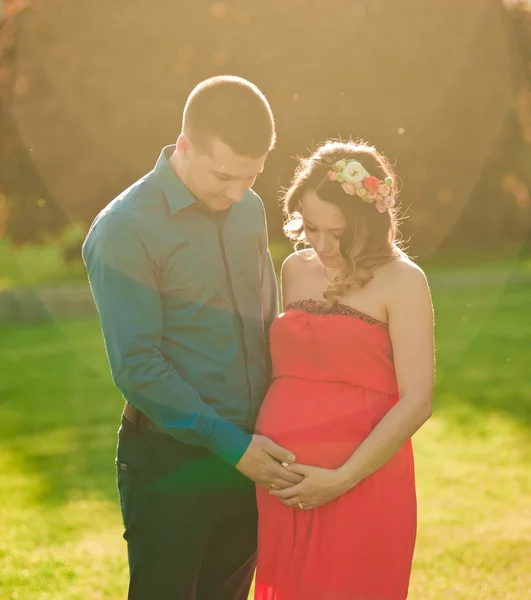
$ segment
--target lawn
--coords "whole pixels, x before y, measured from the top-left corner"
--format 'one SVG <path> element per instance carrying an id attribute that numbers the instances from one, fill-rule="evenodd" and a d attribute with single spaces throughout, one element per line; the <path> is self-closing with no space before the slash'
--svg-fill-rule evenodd
<path id="1" fill-rule="evenodd" d="M 531 282 L 517 281 L 507 285 L 505 276 L 490 283 L 479 278 L 473 285 L 461 280 L 455 286 L 443 279 L 433 285 L 437 324 L 437 379 L 434 416 L 415 437 L 419 506 L 419 534 L 409 599 L 414 600 L 524 600 L 531 589 L 531 435 L 531 310 Z M 114 449 L 122 400 L 111 384 L 98 323 L 92 319 L 84 321 L 61 321 L 35 326 L 5 326 L 0 329 L 0 524 L 0 597 L 37 600 L 124 599 L 127 579 L 125 543 L 121 538 L 121 523 L 114 479 Z"/>
<path id="2" fill-rule="evenodd" d="M 9 243 L 7 239 L 0 239 L 0 292 L 14 288 L 33 286 L 51 286 L 61 283 L 81 282 L 86 280 L 86 273 L 81 261 L 75 261 L 65 264 L 63 256 L 63 248 L 69 241 L 68 237 L 74 234 L 81 240 L 81 233 L 74 228 L 69 228 L 64 235 L 66 239 L 61 239 L 41 245 L 33 245 L 29 244 L 17 247 Z"/>

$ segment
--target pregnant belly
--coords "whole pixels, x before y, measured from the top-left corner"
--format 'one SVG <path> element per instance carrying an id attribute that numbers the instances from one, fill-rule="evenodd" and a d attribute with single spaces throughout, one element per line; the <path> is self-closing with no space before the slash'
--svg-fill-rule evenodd
<path id="1" fill-rule="evenodd" d="M 263 403 L 256 427 L 256 432 L 266 436 L 295 454 L 298 462 L 329 468 L 335 468 L 343 464 L 361 442 L 366 438 L 392 405 L 392 399 L 389 395 L 342 383 L 312 381 L 292 378 L 278 378 L 272 385 Z"/>

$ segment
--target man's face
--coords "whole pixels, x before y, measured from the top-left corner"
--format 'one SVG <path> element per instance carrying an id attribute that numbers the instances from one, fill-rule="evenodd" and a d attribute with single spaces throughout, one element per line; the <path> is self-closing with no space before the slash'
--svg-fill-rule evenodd
<path id="1" fill-rule="evenodd" d="M 205 150 L 197 148 L 189 141 L 183 158 L 186 164 L 187 185 L 196 197 L 213 211 L 226 211 L 233 203 L 242 201 L 245 192 L 252 187 L 258 174 L 262 172 L 267 153 L 258 158 L 252 158 L 235 154 L 228 145 L 216 138 L 211 143 L 209 149 Z"/>

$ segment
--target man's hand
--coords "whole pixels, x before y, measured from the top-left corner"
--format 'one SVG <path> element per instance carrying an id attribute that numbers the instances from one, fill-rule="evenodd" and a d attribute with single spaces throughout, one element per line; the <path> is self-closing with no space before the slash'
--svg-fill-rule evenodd
<path id="1" fill-rule="evenodd" d="M 284 489 L 303 481 L 303 476 L 299 474 L 290 472 L 280 464 L 285 463 L 291 464 L 295 462 L 295 456 L 289 451 L 279 446 L 267 437 L 259 435 L 253 435 L 251 443 L 242 457 L 236 466 L 240 472 L 255 482 L 268 488 L 273 488 Z"/>
<path id="2" fill-rule="evenodd" d="M 280 490 L 271 490 L 270 493 L 278 498 L 285 506 L 306 509 L 316 508 L 325 504 L 335 499 L 346 492 L 352 487 L 345 478 L 340 469 L 328 469 L 303 465 L 293 464 L 285 469 L 303 475 L 305 480 L 301 483 L 288 489 Z"/>

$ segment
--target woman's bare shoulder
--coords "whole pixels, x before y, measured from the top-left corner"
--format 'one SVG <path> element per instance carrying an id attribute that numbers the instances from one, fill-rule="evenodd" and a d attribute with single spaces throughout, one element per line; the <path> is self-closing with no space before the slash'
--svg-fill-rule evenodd
<path id="1" fill-rule="evenodd" d="M 430 291 L 428 282 L 425 274 L 422 268 L 403 253 L 393 261 L 384 266 L 381 270 L 381 277 L 380 281 L 384 286 L 387 291 L 387 295 L 391 303 L 404 302 L 411 303 L 416 298 L 425 298 L 430 296 Z"/>
<path id="2" fill-rule="evenodd" d="M 381 268 L 381 274 L 386 278 L 398 282 L 412 280 L 426 280 L 425 274 L 422 268 L 404 253 L 401 254 Z"/>
<path id="3" fill-rule="evenodd" d="M 310 248 L 300 250 L 296 251 L 289 255 L 284 261 L 282 265 L 282 270 L 283 274 L 289 276 L 297 273 L 304 269 L 313 268 L 315 263 L 314 262 L 316 255 L 314 251 Z"/>

